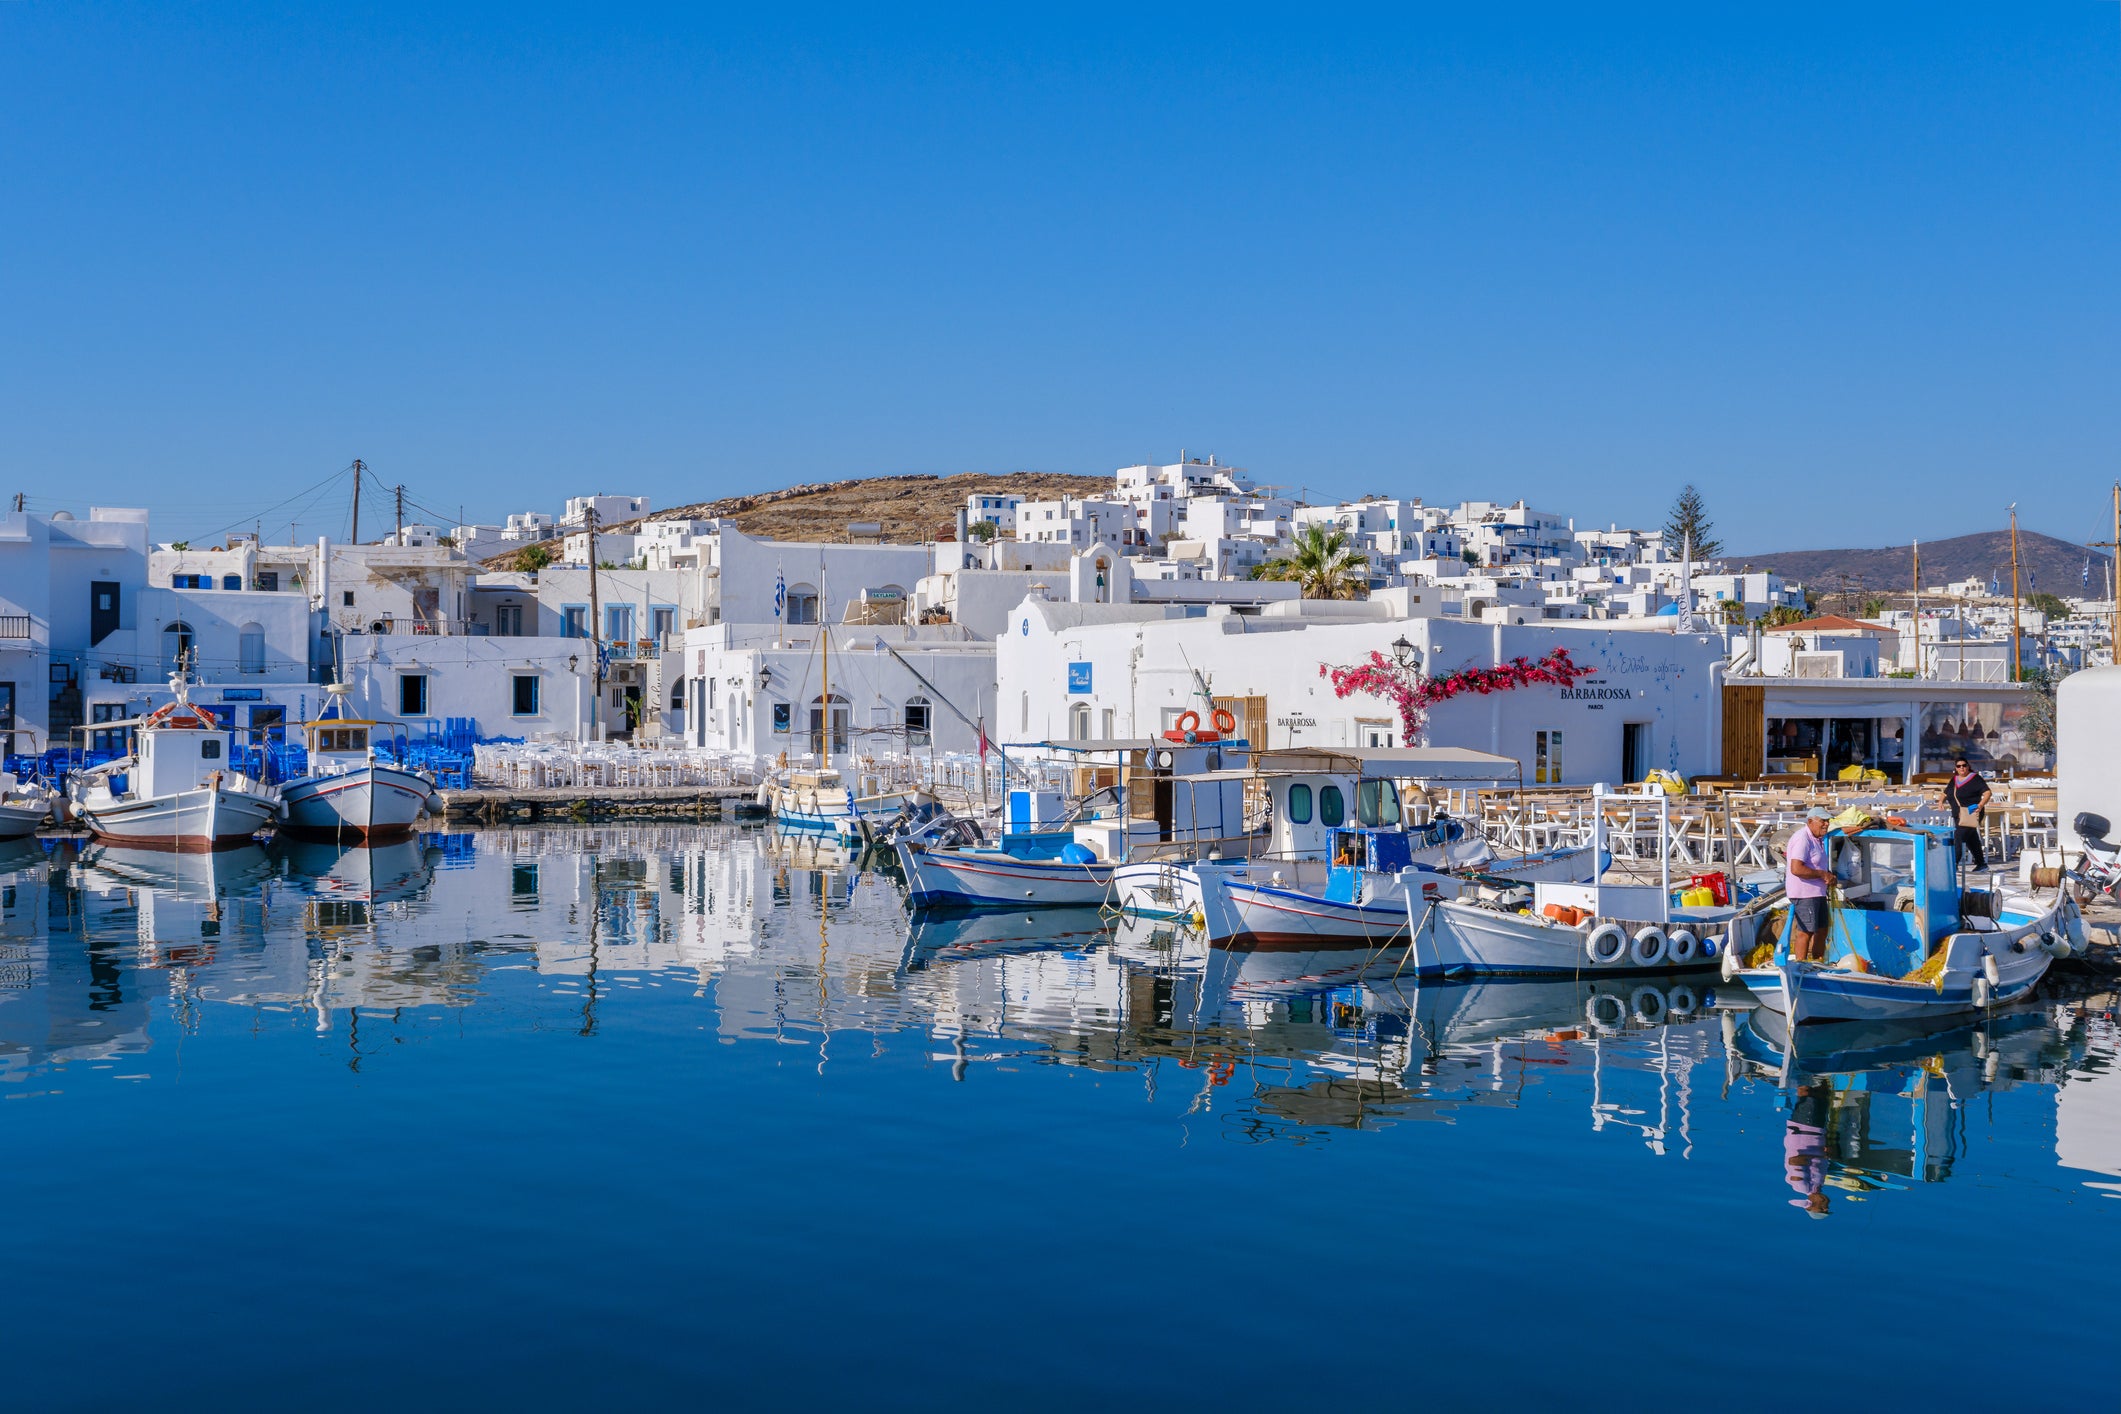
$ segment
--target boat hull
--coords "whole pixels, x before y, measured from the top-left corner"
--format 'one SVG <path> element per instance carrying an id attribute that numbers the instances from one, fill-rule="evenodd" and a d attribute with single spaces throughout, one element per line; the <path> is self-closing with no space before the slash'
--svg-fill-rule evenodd
<path id="1" fill-rule="evenodd" d="M 52 811 L 49 802 L 29 805 L 0 804 L 0 840 L 18 839 L 30 836 L 50 819 Z"/>
<path id="2" fill-rule="evenodd" d="M 1462 876 L 1416 868 L 1391 876 L 1366 876 L 1362 900 L 1333 901 L 1313 892 L 1262 883 L 1247 877 L 1243 868 L 1196 867 L 1190 879 L 1210 942 L 1242 941 L 1288 945 L 1333 940 L 1381 946 L 1405 939 L 1410 921 L 1433 902 L 1458 896 L 1466 884 Z M 1573 848 L 1499 863 L 1483 871 L 1483 878 L 1505 877 L 1518 882 L 1576 882 L 1590 875 L 1592 855 L 1588 848 Z M 1408 889 L 1415 890 L 1415 904 L 1409 908 Z"/>
<path id="3" fill-rule="evenodd" d="M 206 786 L 168 796 L 133 801 L 89 802 L 82 804 L 81 815 L 95 839 L 129 848 L 175 851 L 202 851 L 235 848 L 252 842 L 256 833 L 276 820 L 281 809 L 276 798 L 214 786 Z"/>
<path id="4" fill-rule="evenodd" d="M 374 764 L 335 775 L 304 778 L 281 787 L 289 832 L 303 837 L 354 840 L 390 839 L 410 834 L 434 800 L 433 786 L 422 777 L 396 767 Z"/>
<path id="5" fill-rule="evenodd" d="M 909 903 L 917 910 L 1005 908 L 1094 907 L 1104 904 L 1110 890 L 1114 865 L 1025 859 L 990 850 L 932 850 L 917 844 L 901 843 L 895 847 L 908 887 Z"/>
<path id="6" fill-rule="evenodd" d="M 1682 964 L 1664 960 L 1647 967 L 1633 965 L 1624 949 L 1616 963 L 1593 964 L 1585 948 L 1590 931 L 1528 914 L 1504 912 L 1464 902 L 1445 901 L 1413 910 L 1423 915 L 1412 936 L 1412 973 L 1422 977 L 1482 976 L 1657 975 L 1696 971 L 1718 967 L 1720 958 L 1702 953 Z"/>

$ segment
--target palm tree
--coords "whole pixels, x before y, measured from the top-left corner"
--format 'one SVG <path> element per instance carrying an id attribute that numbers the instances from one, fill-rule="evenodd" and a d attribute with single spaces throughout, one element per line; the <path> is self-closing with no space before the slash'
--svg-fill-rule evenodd
<path id="1" fill-rule="evenodd" d="M 1347 530 L 1327 523 L 1305 524 L 1295 537 L 1288 554 L 1267 561 L 1252 572 L 1255 579 L 1296 582 L 1302 598 L 1348 600 L 1368 597 L 1368 557 L 1350 548 Z"/>

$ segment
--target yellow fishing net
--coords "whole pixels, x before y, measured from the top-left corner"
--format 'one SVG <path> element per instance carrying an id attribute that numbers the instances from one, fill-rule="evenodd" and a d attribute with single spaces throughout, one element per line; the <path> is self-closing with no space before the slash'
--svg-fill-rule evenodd
<path id="1" fill-rule="evenodd" d="M 1941 991 L 1947 960 L 1947 950 L 1939 947 L 1921 965 L 1905 974 L 1900 981 L 1929 984 Z"/>

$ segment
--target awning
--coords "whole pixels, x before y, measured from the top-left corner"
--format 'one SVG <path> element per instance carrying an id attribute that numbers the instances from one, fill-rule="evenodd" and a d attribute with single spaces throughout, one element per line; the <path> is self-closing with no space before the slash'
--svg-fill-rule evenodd
<path id="1" fill-rule="evenodd" d="M 1464 748 L 1442 747 L 1360 748 L 1349 747 L 1325 748 L 1298 747 L 1269 750 L 1253 754 L 1252 763 L 1257 772 L 1274 774 L 1347 772 L 1382 777 L 1409 778 L 1437 781 L 1490 782 L 1513 781 L 1521 777 L 1522 765 L 1516 758 Z"/>
<path id="2" fill-rule="evenodd" d="M 1770 718 L 1903 718 L 1920 715 L 1924 702 L 1913 697 L 1879 699 L 1855 698 L 1842 700 L 1782 694 L 1770 692 L 1764 700 L 1764 716 Z"/>

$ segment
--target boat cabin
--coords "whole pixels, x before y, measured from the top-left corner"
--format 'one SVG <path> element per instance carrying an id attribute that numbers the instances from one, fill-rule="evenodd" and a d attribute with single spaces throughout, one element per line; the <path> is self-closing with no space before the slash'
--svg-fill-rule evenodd
<path id="1" fill-rule="evenodd" d="M 140 720 L 134 763 L 126 773 L 128 790 L 137 798 L 163 797 L 198 789 L 215 773 L 231 770 L 227 732 L 210 717 L 185 705 L 170 705 Z"/>
<path id="2" fill-rule="evenodd" d="M 1898 978 L 1923 965 L 1934 946 L 1961 928 L 1961 892 L 1958 886 L 1956 851 L 1942 828 L 1911 827 L 1907 829 L 1871 829 L 1855 835 L 1830 833 L 1827 839 L 1829 868 L 1838 883 L 1839 905 L 1830 915 L 1825 958 L 1830 966 L 1850 956 L 1861 958 L 1877 974 Z M 1776 947 L 1777 963 L 1786 961 L 1793 921 L 1786 916 Z"/>

